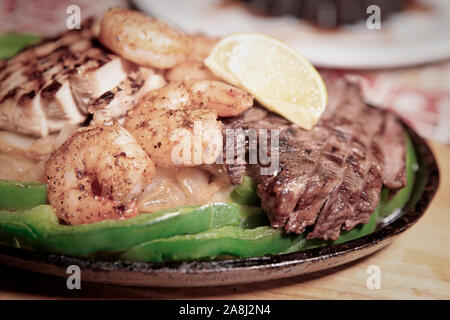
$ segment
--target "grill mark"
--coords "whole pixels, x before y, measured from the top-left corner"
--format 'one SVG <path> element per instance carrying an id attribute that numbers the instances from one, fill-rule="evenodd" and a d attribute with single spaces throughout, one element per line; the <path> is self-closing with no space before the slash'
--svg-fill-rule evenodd
<path id="1" fill-rule="evenodd" d="M 0 81 L 2 82 L 6 80 L 12 73 L 13 72 L 6 72 L 3 76 Z M 0 70 L 1 73 L 3 70 Z"/>
<path id="2" fill-rule="evenodd" d="M 342 158 L 338 156 L 333 153 L 325 152 L 324 155 L 325 157 L 339 166 L 342 166 L 345 160 L 345 159 Z"/>
<path id="3" fill-rule="evenodd" d="M 38 57 L 38 64 L 46 64 L 53 60 L 55 56 L 59 56 L 64 54 L 66 52 L 70 52 L 69 48 L 67 45 L 63 44 L 50 52 L 47 54 Z M 58 62 L 59 60 L 61 58 L 58 58 Z"/>
<path id="4" fill-rule="evenodd" d="M 18 87 L 16 87 L 12 89 L 8 91 L 9 92 L 5 95 L 3 97 L 0 101 L 0 103 L 2 103 L 7 100 L 11 98 L 15 98 L 15 97 L 17 93 L 20 88 Z"/>
<path id="5" fill-rule="evenodd" d="M 40 94 L 42 98 L 47 99 L 49 100 L 53 98 L 58 90 L 62 87 L 62 84 L 55 80 L 50 84 L 42 89 Z"/>
<path id="6" fill-rule="evenodd" d="M 1 82 L 10 80 L 13 77 L 19 76 L 17 86 L 7 92 L 3 91 L 0 97 L 0 104 L 9 99 L 15 99 L 16 108 L 27 108 L 22 111 L 14 110 L 10 111 L 16 115 L 22 115 L 22 117 L 9 117 L 8 120 L 12 122 L 4 126 L 15 127 L 17 131 L 38 136 L 45 135 L 48 130 L 46 121 L 40 117 L 40 112 L 45 110 L 32 109 L 30 104 L 37 95 L 49 98 L 54 98 L 53 94 L 59 89 L 61 80 L 64 80 L 65 75 L 73 66 L 78 58 L 86 56 L 87 53 L 79 51 L 71 51 L 71 47 L 80 40 L 84 41 L 93 37 L 91 30 L 85 28 L 82 32 L 78 31 L 69 31 L 55 37 L 43 39 L 35 44 L 24 49 L 21 53 L 10 59 L 0 62 Z M 36 119 L 24 119 L 23 117 L 36 117 Z M 97 50 L 102 51 L 99 47 Z"/>
<path id="7" fill-rule="evenodd" d="M 375 141 L 372 141 L 369 151 L 370 167 L 367 171 L 365 183 L 360 195 L 360 201 L 355 206 L 353 215 L 346 220 L 344 224 L 344 230 L 349 230 L 351 229 L 360 223 L 367 223 L 377 204 L 379 199 L 379 195 L 381 191 L 382 183 L 382 174 L 383 160 L 381 156 L 381 152 L 378 147 Z M 378 138 L 376 134 L 374 140 Z"/>
<path id="8" fill-rule="evenodd" d="M 109 91 L 107 91 L 98 98 L 92 103 L 92 106 L 96 107 L 110 104 L 113 99 L 114 99 L 115 95 L 113 92 Z"/>
<path id="9" fill-rule="evenodd" d="M 377 111 L 365 107 L 361 115 L 358 119 L 360 130 L 355 132 L 352 138 L 352 154 L 347 160 L 347 166 L 344 178 L 340 186 L 330 198 L 326 206 L 322 209 L 313 231 L 308 236 L 308 238 L 322 238 L 335 240 L 339 237 L 341 227 L 344 223 L 344 230 L 351 226 L 349 230 L 358 224 L 361 218 L 364 219 L 370 218 L 371 210 L 369 214 L 357 218 L 358 208 L 365 201 L 370 201 L 370 207 L 373 207 L 373 202 L 378 202 L 379 194 L 380 190 L 376 190 L 378 184 L 381 190 L 381 182 L 379 177 L 372 175 L 373 179 L 370 178 L 375 166 L 379 166 L 382 161 L 373 151 L 376 146 L 375 142 L 379 138 L 377 134 L 383 121 L 382 115 Z M 370 185 L 373 180 L 376 192 L 371 192 L 371 198 L 365 191 L 366 185 Z"/>
<path id="10" fill-rule="evenodd" d="M 35 91 L 33 90 L 30 91 L 26 93 L 21 95 L 17 102 L 17 106 L 19 107 L 24 105 L 27 100 L 32 100 L 36 95 Z"/>
<path id="11" fill-rule="evenodd" d="M 350 138 L 348 134 L 335 127 L 337 124 L 343 128 L 342 123 L 349 123 L 347 130 L 354 126 L 356 122 L 346 122 L 342 120 L 343 115 L 349 118 L 356 118 L 361 109 L 352 108 L 347 99 L 344 99 L 345 104 L 335 109 L 335 115 L 324 121 L 319 121 L 319 126 L 324 125 L 321 134 L 329 137 L 319 153 L 320 155 L 316 160 L 317 164 L 315 170 L 310 176 L 304 192 L 301 196 L 294 213 L 289 219 L 285 227 L 285 231 L 300 233 L 304 232 L 307 227 L 315 223 L 319 215 L 320 211 L 330 199 L 330 195 L 338 186 L 341 178 L 345 169 L 345 164 L 350 152 Z M 330 163 L 323 162 L 326 158 Z M 335 165 L 334 169 L 332 164 Z"/>

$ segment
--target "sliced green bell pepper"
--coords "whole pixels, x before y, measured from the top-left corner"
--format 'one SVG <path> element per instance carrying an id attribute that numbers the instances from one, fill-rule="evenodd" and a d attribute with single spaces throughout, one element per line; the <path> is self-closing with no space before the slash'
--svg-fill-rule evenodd
<path id="1" fill-rule="evenodd" d="M 249 176 L 244 176 L 242 181 L 240 185 L 236 186 L 230 194 L 230 198 L 232 201 L 242 205 L 255 206 L 260 206 L 260 200 L 256 192 L 257 183 Z"/>
<path id="2" fill-rule="evenodd" d="M 0 180 L 0 210 L 18 210 L 29 209 L 39 205 L 45 204 L 47 195 L 46 190 L 46 185 L 38 182 L 23 182 L 4 180 Z"/>
<path id="3" fill-rule="evenodd" d="M 60 224 L 51 206 L 45 205 L 21 212 L 0 212 L 0 237 L 1 241 L 21 247 L 57 253 L 80 256 L 86 256 L 99 251 L 121 251 L 144 242 L 160 238 L 164 238 L 187 233 L 196 233 L 229 225 L 239 225 L 245 217 L 241 218 L 239 206 L 231 203 L 218 203 L 202 206 L 188 206 L 146 214 L 142 214 L 136 217 L 120 221 L 112 220 L 106 220 L 91 224 L 72 226 Z"/>
<path id="4" fill-rule="evenodd" d="M 240 211 L 241 221 L 239 226 L 243 229 L 252 229 L 261 226 L 269 226 L 270 224 L 269 220 L 261 207 L 244 206 L 240 206 Z"/>
<path id="5" fill-rule="evenodd" d="M 267 226 L 260 227 L 253 229 L 242 229 L 238 227 L 230 226 L 225 227 L 197 234 L 177 236 L 166 239 L 158 239 L 139 245 L 128 250 L 119 257 L 123 260 L 153 262 L 176 261 L 187 261 L 207 258 L 212 259 L 220 255 L 228 255 L 242 257 L 246 257 L 261 256 L 269 254 L 277 254 L 291 247 L 297 242 L 302 240 L 303 236 L 292 236 L 286 235 L 279 231 Z"/>
<path id="6" fill-rule="evenodd" d="M 298 235 L 288 235 L 269 226 L 264 226 L 251 229 L 244 229 L 234 226 L 229 226 L 196 234 L 181 235 L 163 239 L 152 240 L 129 249 L 119 256 L 120 259 L 128 261 L 156 262 L 173 261 L 187 261 L 203 259 L 212 259 L 224 255 L 240 257 L 252 257 L 272 254 L 289 253 L 312 248 L 346 242 L 370 234 L 375 230 L 378 218 L 378 206 L 368 224 L 360 225 L 349 231 L 343 232 L 340 238 L 335 241 L 328 241 L 320 239 L 306 239 L 304 234 Z"/>
<path id="7" fill-rule="evenodd" d="M 9 58 L 13 56 L 19 52 L 24 48 L 30 45 L 35 43 L 39 40 L 39 36 L 24 34 L 16 34 L 11 33 L 5 34 L 0 36 L 0 59 L 4 59 Z"/>

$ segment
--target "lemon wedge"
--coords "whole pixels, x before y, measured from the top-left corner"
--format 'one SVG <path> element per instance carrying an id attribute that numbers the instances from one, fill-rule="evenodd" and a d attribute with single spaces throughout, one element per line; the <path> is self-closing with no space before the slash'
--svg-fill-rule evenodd
<path id="1" fill-rule="evenodd" d="M 210 54 L 204 61 L 205 65 L 217 76 L 230 83 L 245 90 L 254 96 L 256 100 L 268 109 L 283 116 L 292 122 L 307 130 L 311 129 L 317 122 L 325 109 L 327 102 L 327 93 L 325 85 L 321 77 L 315 68 L 298 51 L 286 44 L 270 37 L 256 33 L 237 33 L 225 37 L 217 43 Z"/>

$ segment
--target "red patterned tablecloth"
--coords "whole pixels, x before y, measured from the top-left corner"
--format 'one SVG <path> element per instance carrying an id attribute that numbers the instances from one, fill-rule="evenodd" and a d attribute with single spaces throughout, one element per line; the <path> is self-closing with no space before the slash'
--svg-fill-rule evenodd
<path id="1" fill-rule="evenodd" d="M 423 136 L 450 145 L 450 60 L 443 62 L 410 68 L 387 70 L 365 71 L 343 70 L 334 70 L 338 75 L 360 84 L 367 102 L 376 106 L 393 110 Z"/>
<path id="2" fill-rule="evenodd" d="M 93 16 L 100 17 L 107 8 L 117 5 L 124 7 L 128 6 L 128 1 L 124 0 L 101 0 L 99 1 L 85 0 L 0 0 L 0 33 L 10 32 L 27 33 L 35 34 L 45 36 L 52 36 L 66 30 L 66 21 L 69 15 L 72 11 L 67 12 L 67 8 L 72 5 L 77 5 L 80 9 L 81 19 Z"/>

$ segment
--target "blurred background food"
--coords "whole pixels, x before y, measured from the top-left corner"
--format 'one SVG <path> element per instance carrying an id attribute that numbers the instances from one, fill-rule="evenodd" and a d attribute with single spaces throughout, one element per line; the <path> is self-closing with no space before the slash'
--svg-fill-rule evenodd
<path id="1" fill-rule="evenodd" d="M 292 45 L 317 67 L 331 69 L 340 77 L 346 77 L 361 84 L 367 101 L 377 106 L 394 110 L 424 136 L 449 144 L 450 140 L 450 57 L 450 1 L 442 0 L 241 0 L 152 1 L 135 0 L 134 5 L 144 12 L 165 20 L 186 31 L 218 36 L 236 32 L 259 32 L 271 35 Z M 380 9 L 380 29 L 370 29 L 368 19 L 374 14 L 366 12 L 370 5 L 377 5 Z"/>
<path id="2" fill-rule="evenodd" d="M 340 25 L 356 23 L 367 19 L 366 8 L 371 5 L 378 5 L 383 13 L 381 17 L 384 21 L 392 14 L 402 10 L 413 1 L 409 0 L 355 0 L 351 2 L 343 0 L 305 0 L 301 1 L 295 0 L 235 0 L 247 4 L 248 9 L 252 10 L 257 14 L 277 17 L 284 16 L 291 16 L 311 22 L 320 27 L 327 28 L 333 28 Z"/>
<path id="3" fill-rule="evenodd" d="M 377 106 L 394 110 L 424 136 L 450 145 L 450 35 L 450 1 L 444 0 L 244 0 L 168 0 L 164 1 L 148 0 L 114 0 L 98 1 L 78 0 L 74 1 L 58 0 L 0 0 L 0 59 L 10 55 L 29 43 L 35 42 L 39 36 L 52 36 L 66 29 L 66 21 L 69 15 L 66 11 L 69 5 L 79 5 L 82 20 L 90 16 L 99 17 L 106 8 L 116 5 L 132 7 L 164 20 L 185 31 L 220 36 L 235 32 L 261 32 L 275 37 L 292 45 L 317 67 L 330 69 L 339 77 L 346 77 L 361 84 L 366 100 Z M 367 8 L 373 4 L 380 8 L 380 30 L 367 27 L 374 21 L 372 11 L 367 12 Z"/>

